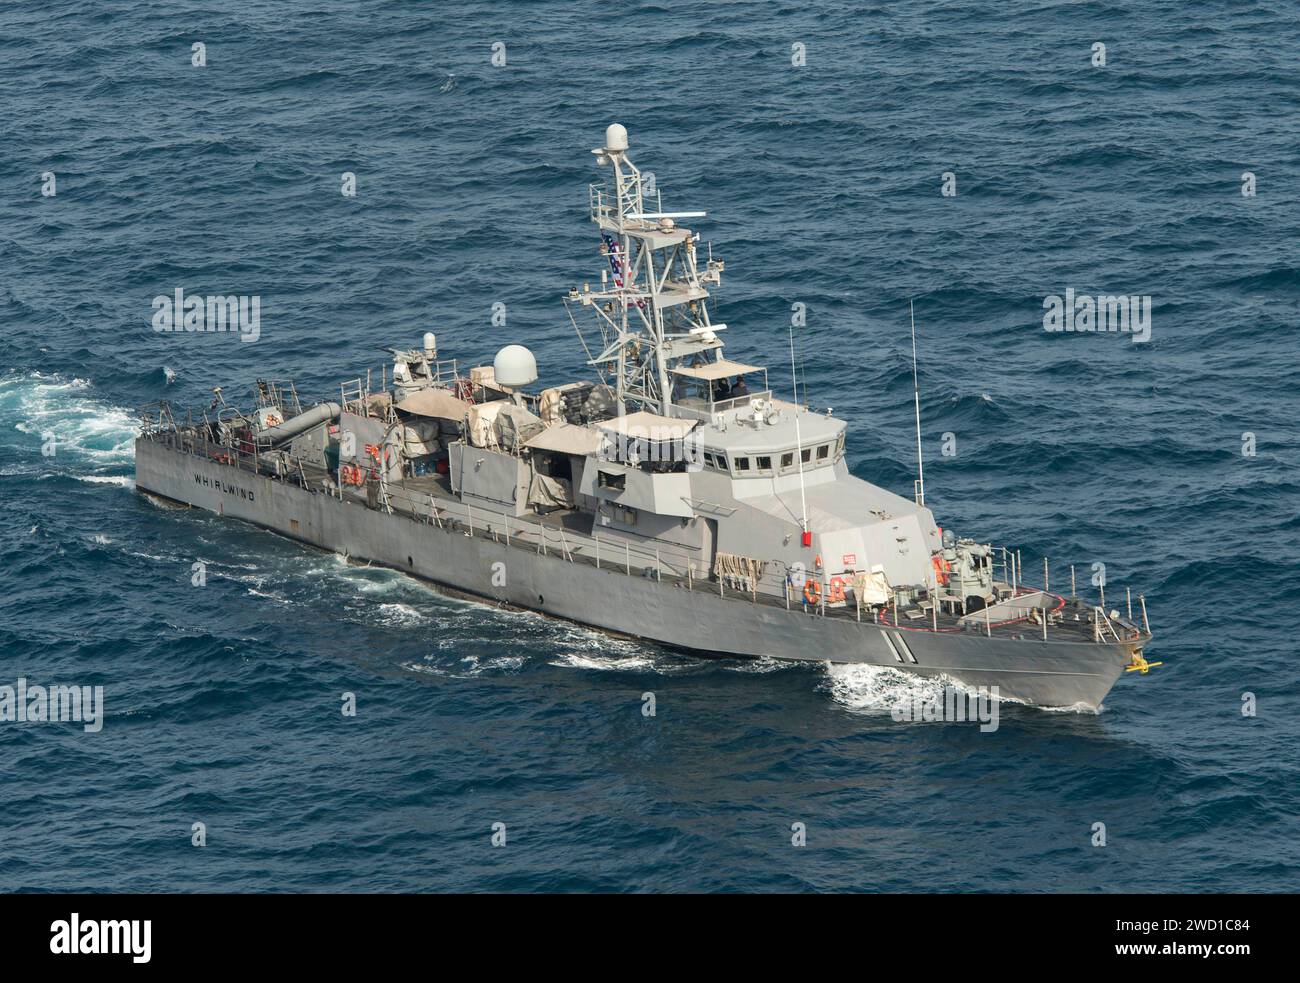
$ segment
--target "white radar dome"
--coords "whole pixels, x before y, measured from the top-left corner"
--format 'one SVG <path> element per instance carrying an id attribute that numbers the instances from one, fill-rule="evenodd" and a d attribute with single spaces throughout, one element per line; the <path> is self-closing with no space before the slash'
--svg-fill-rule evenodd
<path id="1" fill-rule="evenodd" d="M 494 379 L 500 385 L 516 388 L 530 384 L 537 379 L 537 370 L 535 357 L 529 349 L 520 345 L 510 345 L 501 349 L 494 358 Z"/>
<path id="2" fill-rule="evenodd" d="M 626 151 L 628 147 L 628 136 L 625 127 L 616 123 L 608 126 L 605 132 L 605 149 L 614 152 Z"/>

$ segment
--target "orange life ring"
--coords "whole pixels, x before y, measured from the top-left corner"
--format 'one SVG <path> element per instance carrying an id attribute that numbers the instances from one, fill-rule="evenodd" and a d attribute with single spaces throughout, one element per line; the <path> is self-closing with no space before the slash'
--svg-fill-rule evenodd
<path id="1" fill-rule="evenodd" d="M 803 596 L 806 602 L 811 604 L 815 604 L 819 603 L 821 596 L 821 589 L 819 584 L 814 580 L 810 578 L 806 580 L 803 591 Z"/>
<path id="2" fill-rule="evenodd" d="M 940 554 L 933 554 L 932 561 L 937 583 L 943 586 L 948 585 L 950 567 L 945 558 Z"/>

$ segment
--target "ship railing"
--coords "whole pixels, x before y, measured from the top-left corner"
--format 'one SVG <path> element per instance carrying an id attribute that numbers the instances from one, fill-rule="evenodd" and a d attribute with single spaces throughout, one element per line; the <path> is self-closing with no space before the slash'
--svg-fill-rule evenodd
<path id="1" fill-rule="evenodd" d="M 764 562 L 761 575 L 753 578 L 713 572 L 701 552 L 664 544 L 652 545 L 585 532 L 531 517 L 519 517 L 478 504 L 446 499 L 391 484 L 388 488 L 388 503 L 394 510 L 446 531 L 487 538 L 510 546 L 629 576 L 638 576 L 691 591 L 708 591 L 721 597 L 769 607 L 803 611 L 814 616 L 861 621 L 871 619 L 871 612 L 846 598 L 837 601 L 832 577 L 824 571 L 805 573 L 802 568 L 777 559 Z M 821 586 L 810 603 L 803 592 L 806 579 L 816 580 Z"/>
<path id="2" fill-rule="evenodd" d="M 456 358 L 435 360 L 432 364 L 435 383 L 442 383 L 459 380 L 458 362 Z"/>
<path id="3" fill-rule="evenodd" d="M 760 390 L 737 397 L 721 400 L 711 401 L 703 407 L 680 403 L 674 403 L 672 409 L 674 415 L 682 418 L 695 419 L 705 422 L 712 422 L 721 414 L 738 409 L 747 408 L 754 399 L 770 400 L 772 396 L 771 390 Z"/>
<path id="4" fill-rule="evenodd" d="M 597 221 L 602 218 L 609 218 L 611 214 L 611 209 L 606 198 L 605 188 L 603 184 L 593 184 L 588 185 L 589 197 L 589 213 L 592 220 Z"/>
<path id="5" fill-rule="evenodd" d="M 301 413 L 301 406 L 294 382 L 290 380 L 269 380 L 259 380 L 262 388 L 254 387 L 254 394 L 257 405 L 270 405 L 278 409 L 282 417 L 286 419 Z"/>
<path id="6" fill-rule="evenodd" d="M 441 498 L 390 483 L 387 490 L 389 507 L 416 519 L 449 531 L 454 530 L 531 550 L 539 555 L 555 555 L 573 563 L 586 563 L 601 569 L 615 569 L 657 580 L 698 581 L 704 574 L 699 552 L 666 545 L 653 546 L 589 534 L 541 518 L 519 517 L 478 504 Z"/>
<path id="7" fill-rule="evenodd" d="M 569 562 L 664 582 L 691 591 L 706 591 L 751 604 L 801 611 L 815 617 L 876 622 L 878 609 L 863 605 L 850 583 L 853 574 L 835 574 L 779 559 L 764 560 L 758 577 L 718 573 L 700 551 L 662 544 L 652 545 L 586 533 L 537 517 L 521 517 L 490 508 L 409 489 L 399 483 L 384 483 L 378 505 L 447 531 L 487 538 L 545 556 L 555 555 Z M 332 474 L 283 452 L 262 453 L 212 441 L 193 431 L 170 429 L 153 424 L 151 407 L 148 420 L 152 429 L 142 430 L 141 437 L 230 467 L 299 484 L 308 491 L 346 497 Z M 1093 641 L 1102 644 L 1139 642 L 1151 636 L 1143 594 L 1137 595 L 1142 627 L 1134 619 L 1132 592 L 1126 592 L 1128 618 L 1112 619 L 1103 605 L 1091 605 L 1091 618 L 1077 628 L 1090 627 Z M 932 599 L 914 625 L 904 625 L 896 604 L 886 605 L 889 623 L 924 630 L 938 627 Z M 1032 629 L 1031 620 L 1041 627 L 1045 640 L 1051 623 L 1059 633 L 1063 625 L 1050 619 L 1046 607 L 1036 618 L 1016 618 L 1017 630 Z M 1007 566 L 1016 596 L 1040 592 L 1021 583 L 1018 561 L 1009 554 Z M 346 499 L 365 505 L 365 496 L 352 492 Z"/>
<path id="8" fill-rule="evenodd" d="M 138 410 L 139 428 L 140 436 L 151 439 L 176 429 L 176 424 L 169 401 L 163 400 L 158 400 L 140 406 Z"/>

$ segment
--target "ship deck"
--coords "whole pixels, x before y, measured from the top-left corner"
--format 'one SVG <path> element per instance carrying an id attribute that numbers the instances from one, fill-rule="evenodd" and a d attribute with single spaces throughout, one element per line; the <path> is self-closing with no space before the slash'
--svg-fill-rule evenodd
<path id="1" fill-rule="evenodd" d="M 230 454 L 230 448 L 175 439 L 176 435 L 157 431 L 144 437 L 170 444 L 175 450 L 224 461 L 228 466 L 332 496 L 363 507 L 387 511 L 462 534 L 490 538 L 507 546 L 609 570 L 611 575 L 638 576 L 660 583 L 667 589 L 710 591 L 733 601 L 805 613 L 808 617 L 853 620 L 870 625 L 888 625 L 904 631 L 976 634 L 993 638 L 1044 640 L 1042 609 L 1049 611 L 1046 640 L 1057 642 L 1139 642 L 1148 637 L 1130 617 L 1108 618 L 1099 633 L 1093 622 L 1094 605 L 1019 585 L 1013 598 L 981 614 L 964 618 L 925 607 L 902 611 L 859 608 L 851 601 L 839 604 L 805 603 L 802 590 L 789 585 L 784 564 L 769 562 L 759 580 L 742 583 L 704 573 L 709 566 L 698 550 L 593 534 L 591 515 L 571 508 L 514 515 L 460 500 L 445 475 L 416 476 L 386 483 L 386 496 L 377 486 L 371 491 L 338 487 L 327 469 L 295 460 L 288 473 L 281 473 L 262 456 Z M 1010 594 L 1011 585 L 1000 585 Z"/>

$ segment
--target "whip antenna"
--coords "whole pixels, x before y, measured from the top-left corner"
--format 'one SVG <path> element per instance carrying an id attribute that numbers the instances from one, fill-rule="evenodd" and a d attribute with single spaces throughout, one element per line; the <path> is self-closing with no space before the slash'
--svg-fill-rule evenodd
<path id="1" fill-rule="evenodd" d="M 917 369 L 917 354 L 914 309 L 914 302 L 909 298 L 909 309 L 911 317 L 912 361 L 914 384 L 914 399 L 918 465 L 918 477 L 916 493 L 918 505 L 925 506 L 923 464 L 918 378 Z"/>

